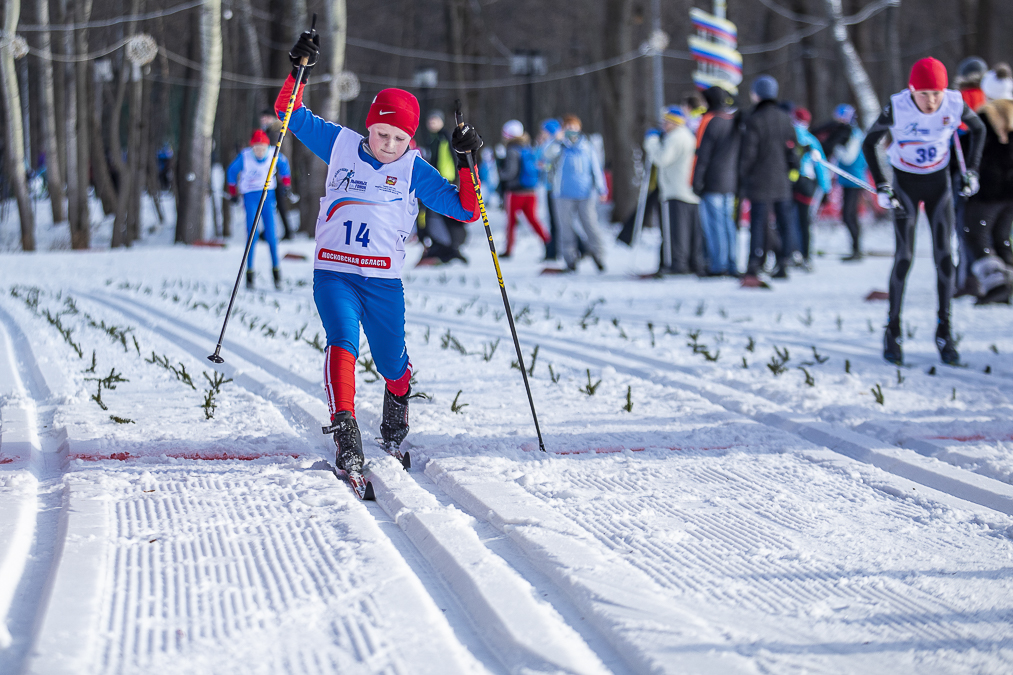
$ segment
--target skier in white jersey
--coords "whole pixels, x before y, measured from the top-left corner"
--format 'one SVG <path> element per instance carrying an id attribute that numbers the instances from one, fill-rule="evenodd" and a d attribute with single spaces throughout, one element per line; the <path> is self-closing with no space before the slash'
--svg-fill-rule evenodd
<path id="1" fill-rule="evenodd" d="M 249 147 L 245 148 L 228 167 L 226 179 L 228 191 L 235 203 L 242 194 L 247 220 L 247 234 L 251 231 L 262 192 L 267 181 L 267 174 L 271 164 L 267 156 L 270 140 L 263 130 L 258 129 L 253 132 Z M 271 177 L 261 218 L 264 237 L 269 245 L 272 264 L 272 271 L 275 287 L 280 289 L 281 279 L 274 216 L 276 204 L 276 187 L 279 180 L 286 189 L 292 184 L 288 160 L 284 155 L 279 154 L 275 175 Z M 250 252 L 247 263 L 246 284 L 249 289 L 254 288 L 254 261 L 255 247 Z"/>
<path id="2" fill-rule="evenodd" d="M 366 119 L 368 138 L 314 115 L 302 104 L 300 87 L 289 126 L 293 134 L 327 164 L 326 190 L 316 224 L 316 250 L 314 258 L 314 299 L 327 336 L 324 385 L 330 412 L 338 468 L 350 472 L 362 470 L 363 458 L 360 434 L 354 415 L 355 365 L 358 355 L 360 322 L 366 335 L 377 370 L 386 380 L 381 433 L 386 448 L 397 448 L 408 433 L 408 406 L 412 369 L 404 339 L 404 294 L 400 274 L 405 257 L 405 243 L 412 231 L 421 201 L 429 208 L 458 221 L 473 222 L 481 216 L 465 154 L 479 150 L 483 141 L 472 126 L 455 129 L 451 141 L 459 168 L 460 191 L 408 145 L 419 124 L 419 103 L 411 93 L 398 89 L 385 89 L 375 96 Z M 304 83 L 319 54 L 319 36 L 304 31 L 290 53 L 294 69 L 274 103 L 280 118 L 284 116 L 294 87 L 297 63 L 306 56 Z"/>
<path id="3" fill-rule="evenodd" d="M 962 175 L 962 192 L 969 197 L 978 191 L 978 168 L 984 144 L 984 124 L 964 102 L 959 92 L 947 89 L 948 78 L 945 66 L 935 58 L 925 58 L 914 64 L 907 89 L 894 95 L 866 136 L 863 149 L 877 188 L 879 205 L 888 209 L 896 198 L 904 209 L 895 211 L 896 250 L 889 286 L 889 315 L 884 337 L 884 359 L 898 365 L 903 363 L 900 316 L 905 282 L 913 260 L 914 240 L 919 204 L 923 202 L 930 224 L 937 275 L 938 309 L 936 344 L 943 362 L 949 365 L 959 365 L 959 355 L 951 334 L 950 307 L 955 276 L 951 246 L 954 223 L 954 208 L 949 166 L 954 133 L 963 121 L 969 129 L 971 141 L 966 161 L 967 172 Z M 887 157 L 893 169 L 894 183 L 889 183 L 877 153 L 877 146 L 888 131 L 893 139 L 887 150 Z"/>

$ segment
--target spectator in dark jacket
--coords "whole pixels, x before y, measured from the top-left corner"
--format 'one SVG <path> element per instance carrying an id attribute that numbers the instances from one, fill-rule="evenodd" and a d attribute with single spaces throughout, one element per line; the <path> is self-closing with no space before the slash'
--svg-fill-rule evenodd
<path id="1" fill-rule="evenodd" d="M 1013 100 L 993 100 L 978 110 L 986 131 L 984 149 L 981 162 L 980 191 L 968 200 L 965 221 L 965 236 L 975 258 L 970 270 L 978 280 L 981 294 L 978 304 L 1009 301 L 1011 293 L 1010 283 L 1013 278 L 1013 255 L 1010 238 L 1013 221 Z"/>
<path id="2" fill-rule="evenodd" d="M 710 276 L 737 275 L 738 267 L 736 260 L 737 244 L 737 229 L 734 220 L 734 203 L 737 190 L 740 143 L 739 117 L 727 107 L 731 98 L 723 88 L 715 86 L 703 92 L 709 109 L 701 118 L 697 133 L 696 162 L 692 180 L 693 190 L 700 198 L 700 218 L 708 254 Z"/>
<path id="3" fill-rule="evenodd" d="M 765 240 L 768 218 L 773 208 L 779 234 L 782 241 L 777 257 L 777 266 L 772 276 L 776 278 L 787 278 L 786 259 L 798 245 L 793 245 L 792 210 L 792 185 L 788 173 L 799 168 L 798 158 L 795 152 L 796 136 L 789 114 L 777 105 L 778 83 L 774 78 L 764 75 L 755 80 L 751 89 L 751 98 L 756 105 L 752 112 L 745 118 L 740 154 L 739 183 L 742 196 L 750 200 L 751 217 L 750 256 L 746 275 L 743 279 L 743 285 L 753 287 L 761 285 L 756 275 L 762 270 L 765 254 Z"/>
<path id="4" fill-rule="evenodd" d="M 429 265 L 449 262 L 455 258 L 467 264 L 467 260 L 460 251 L 460 247 L 465 243 L 467 236 L 465 224 L 427 208 L 422 208 L 419 220 L 419 238 L 427 245 L 418 265 Z M 446 128 L 442 111 L 434 110 L 429 113 L 426 124 L 428 136 L 421 148 L 423 156 L 449 182 L 454 183 L 457 178 L 457 169 L 450 143 L 450 135 Z M 425 133 L 420 130 L 418 137 L 425 138 Z"/>

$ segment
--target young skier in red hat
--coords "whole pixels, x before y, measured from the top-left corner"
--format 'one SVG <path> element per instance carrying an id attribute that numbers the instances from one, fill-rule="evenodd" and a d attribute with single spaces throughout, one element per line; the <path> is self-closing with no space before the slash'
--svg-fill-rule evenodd
<path id="1" fill-rule="evenodd" d="M 252 136 L 249 147 L 245 148 L 228 167 L 226 176 L 227 188 L 234 204 L 242 194 L 247 220 L 247 234 L 251 231 L 261 195 L 268 178 L 267 174 L 271 164 L 268 154 L 269 138 L 263 130 L 257 129 Z M 272 270 L 275 287 L 280 289 L 281 281 L 274 216 L 276 201 L 275 193 L 278 180 L 287 188 L 291 185 L 289 164 L 284 155 L 279 154 L 275 175 L 270 178 L 270 182 L 261 218 L 265 240 L 269 243 L 272 265 Z M 247 263 L 247 288 L 253 289 L 254 283 L 254 247 L 250 253 Z"/>
<path id="2" fill-rule="evenodd" d="M 957 128 L 963 123 L 969 128 L 971 140 L 962 181 L 963 194 L 970 196 L 978 191 L 978 168 L 984 144 L 984 125 L 975 113 L 966 105 L 959 92 L 947 89 L 948 78 L 945 66 L 935 58 L 925 58 L 914 64 L 907 89 L 893 95 L 877 121 L 869 130 L 862 147 L 875 181 L 880 205 L 889 209 L 896 199 L 903 208 L 895 210 L 896 251 L 889 286 L 889 315 L 884 337 L 884 358 L 891 363 L 903 364 L 900 316 L 905 283 L 914 255 L 914 240 L 919 204 L 923 204 L 930 223 L 937 276 L 937 290 L 939 302 L 936 344 L 943 362 L 949 365 L 959 365 L 959 355 L 951 334 L 950 307 L 955 277 L 951 246 L 954 223 L 954 208 L 949 167 L 951 149 Z M 889 183 L 876 148 L 888 131 L 893 139 L 886 152 L 894 174 L 894 184 Z"/>
<path id="3" fill-rule="evenodd" d="M 355 368 L 359 343 L 359 323 L 363 326 L 377 370 L 386 379 L 381 434 L 386 450 L 395 451 L 408 433 L 408 406 L 412 368 L 404 343 L 404 296 L 400 273 L 405 257 L 405 242 L 411 234 L 421 200 L 428 208 L 459 221 L 472 222 L 481 216 L 465 154 L 476 152 L 483 141 L 472 126 L 455 129 L 451 140 L 460 173 L 460 191 L 408 146 L 419 124 L 419 103 L 410 92 L 387 88 L 376 95 L 366 116 L 367 137 L 316 116 L 302 104 L 300 88 L 288 129 L 327 165 L 326 190 L 316 224 L 316 250 L 314 258 L 314 299 L 328 338 L 323 379 L 332 422 L 326 433 L 332 433 L 337 447 L 336 466 L 351 475 L 360 473 L 363 463 L 361 437 L 354 414 Z M 290 53 L 293 69 L 274 104 L 280 117 L 285 116 L 300 59 L 306 58 L 304 82 L 319 55 L 319 36 L 304 31 Z"/>

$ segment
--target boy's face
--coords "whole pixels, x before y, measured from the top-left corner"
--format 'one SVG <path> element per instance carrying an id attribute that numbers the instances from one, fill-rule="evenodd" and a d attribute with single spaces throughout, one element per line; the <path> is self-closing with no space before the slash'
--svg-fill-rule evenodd
<path id="1" fill-rule="evenodd" d="M 252 149 L 255 156 L 258 160 L 262 160 L 266 156 L 268 149 L 268 144 L 257 143 L 252 145 Z"/>
<path id="2" fill-rule="evenodd" d="M 390 163 L 400 158 L 405 152 L 410 142 L 411 138 L 406 132 L 397 127 L 384 123 L 376 123 L 369 127 L 369 147 L 376 158 L 384 163 Z"/>
<path id="3" fill-rule="evenodd" d="M 913 99 L 920 111 L 926 114 L 932 114 L 936 112 L 942 104 L 944 97 L 944 90 L 915 90 L 909 86 Z"/>

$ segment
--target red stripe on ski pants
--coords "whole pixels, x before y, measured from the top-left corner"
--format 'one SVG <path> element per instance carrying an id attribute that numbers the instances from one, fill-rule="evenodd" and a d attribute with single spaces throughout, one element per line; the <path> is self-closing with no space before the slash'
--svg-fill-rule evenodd
<path id="1" fill-rule="evenodd" d="M 506 254 L 509 254 L 512 250 L 515 239 L 515 230 L 518 211 L 522 212 L 537 235 L 547 244 L 550 240 L 549 234 L 536 215 L 536 196 L 533 192 L 506 192 L 507 232 Z"/>

